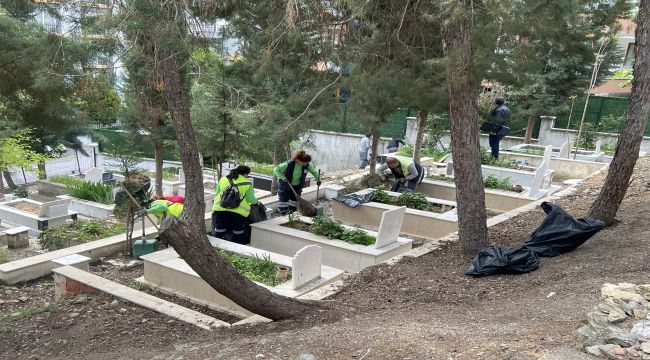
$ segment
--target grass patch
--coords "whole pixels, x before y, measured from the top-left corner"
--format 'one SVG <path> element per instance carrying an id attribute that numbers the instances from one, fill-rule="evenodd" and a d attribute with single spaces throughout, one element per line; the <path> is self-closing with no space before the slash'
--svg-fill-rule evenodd
<path id="1" fill-rule="evenodd" d="M 125 225 L 110 221 L 100 220 L 78 220 L 69 224 L 65 224 L 54 228 L 49 228 L 40 233 L 38 237 L 38 242 L 41 247 L 47 251 L 51 251 L 100 239 L 120 234 L 125 232 Z"/>
<path id="2" fill-rule="evenodd" d="M 77 186 L 85 182 L 81 179 L 77 177 L 62 175 L 55 175 L 55 176 L 48 177 L 50 181 L 56 183 L 62 184 L 68 186 Z"/>
<path id="3" fill-rule="evenodd" d="M 9 327 L 0 327 L 0 333 L 7 334 L 14 332 L 13 331 L 13 329 Z"/>
<path id="4" fill-rule="evenodd" d="M 178 181 L 179 169 L 181 168 L 175 167 L 164 167 L 162 170 L 162 179 L 166 181 Z M 155 179 L 156 175 L 155 171 L 148 171 L 145 173 L 151 177 Z"/>
<path id="5" fill-rule="evenodd" d="M 3 321 L 11 322 L 31 317 L 38 314 L 45 313 L 54 313 L 60 311 L 57 307 L 51 305 L 47 305 L 41 307 L 31 306 L 20 309 L 17 311 L 3 317 Z"/>
<path id="6" fill-rule="evenodd" d="M 286 280 L 280 281 L 276 279 L 277 266 L 278 265 L 271 261 L 269 257 L 249 256 L 242 255 L 229 251 L 217 248 L 216 251 L 223 260 L 232 266 L 243 276 L 251 280 L 270 286 L 275 286 Z"/>
<path id="7" fill-rule="evenodd" d="M 0 264 L 8 262 L 9 258 L 9 255 L 7 249 L 3 248 L 0 248 Z"/>
<path id="8" fill-rule="evenodd" d="M 131 287 L 139 291 L 146 293 L 151 293 L 152 291 L 152 289 L 148 284 L 136 282 L 132 284 Z"/>

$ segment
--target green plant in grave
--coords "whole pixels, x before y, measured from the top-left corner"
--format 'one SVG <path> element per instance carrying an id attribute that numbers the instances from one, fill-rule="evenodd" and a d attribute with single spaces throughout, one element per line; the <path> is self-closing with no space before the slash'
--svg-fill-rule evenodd
<path id="1" fill-rule="evenodd" d="M 77 186 L 85 182 L 81 179 L 80 178 L 71 176 L 63 175 L 55 175 L 55 176 L 48 177 L 50 181 L 56 183 L 62 184 L 67 186 L 70 185 L 75 185 Z"/>
<path id="2" fill-rule="evenodd" d="M 484 165 L 500 167 L 507 168 L 512 168 L 516 169 L 517 167 L 516 165 L 502 159 L 495 158 L 491 156 L 488 152 L 486 148 L 482 147 L 480 149 L 480 154 L 481 164 Z"/>
<path id="3" fill-rule="evenodd" d="M 484 178 L 483 182 L 485 188 L 489 188 L 507 190 L 512 190 L 513 185 L 512 184 L 510 178 L 506 177 L 507 178 L 500 178 L 493 175 L 489 175 Z"/>
<path id="4" fill-rule="evenodd" d="M 0 248 L 0 264 L 8 262 L 9 256 L 7 249 L 3 248 Z"/>
<path id="5" fill-rule="evenodd" d="M 338 239 L 349 243 L 365 245 L 370 245 L 376 242 L 376 238 L 359 229 L 347 229 L 343 227 L 341 221 L 321 216 L 315 217 L 311 226 L 310 225 L 310 230 L 313 234 L 324 236 L 330 239 Z"/>
<path id="6" fill-rule="evenodd" d="M 74 197 L 81 199 L 100 203 L 108 205 L 113 204 L 114 199 L 113 190 L 113 186 L 108 184 L 104 184 L 97 182 L 88 182 L 84 181 L 77 185 L 67 185 L 66 187 L 69 194 Z"/>
<path id="7" fill-rule="evenodd" d="M 42 249 L 49 251 L 57 250 L 71 246 L 120 234 L 125 231 L 125 225 L 109 221 L 95 220 L 78 220 L 69 224 L 65 224 L 54 228 L 49 228 L 40 233 L 38 237 L 38 242 Z"/>
<path id="8" fill-rule="evenodd" d="M 27 188 L 23 185 L 20 185 L 16 187 L 12 192 L 13 195 L 20 198 L 27 198 L 28 196 L 28 192 Z"/>
<path id="9" fill-rule="evenodd" d="M 246 256 L 225 250 L 216 248 L 216 251 L 223 260 L 232 266 L 243 276 L 253 281 L 256 281 L 271 286 L 277 286 L 281 281 L 276 280 L 277 265 L 267 256 Z"/>
<path id="10" fill-rule="evenodd" d="M 372 201 L 390 205 L 394 204 L 395 200 L 395 198 L 389 195 L 385 190 L 379 188 L 375 188 L 371 193 L 372 197 Z"/>
<path id="11" fill-rule="evenodd" d="M 397 199 L 395 203 L 400 206 L 405 206 L 408 208 L 427 211 L 431 210 L 432 206 L 428 201 L 425 195 L 421 193 L 417 192 L 407 192 L 401 194 Z"/>

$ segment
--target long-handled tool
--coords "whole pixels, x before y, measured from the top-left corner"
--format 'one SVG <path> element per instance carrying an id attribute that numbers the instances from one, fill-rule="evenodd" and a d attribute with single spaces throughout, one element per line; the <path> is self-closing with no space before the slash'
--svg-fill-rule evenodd
<path id="1" fill-rule="evenodd" d="M 321 181 L 321 171 L 322 170 L 318 169 L 318 174 L 317 187 L 316 200 L 320 199 L 319 198 L 319 189 Z"/>
<path id="2" fill-rule="evenodd" d="M 317 215 L 317 210 L 315 206 L 307 201 L 301 198 L 297 193 L 291 184 L 287 182 L 287 185 L 295 195 L 297 202 L 298 208 L 302 214 L 309 217 L 313 217 Z"/>

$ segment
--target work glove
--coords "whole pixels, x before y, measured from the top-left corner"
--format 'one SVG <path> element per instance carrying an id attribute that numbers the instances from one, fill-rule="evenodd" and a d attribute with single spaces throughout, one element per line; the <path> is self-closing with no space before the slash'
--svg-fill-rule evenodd
<path id="1" fill-rule="evenodd" d="M 321 185 L 321 181 L 319 180 L 316 182 L 317 186 L 320 186 Z"/>
<path id="2" fill-rule="evenodd" d="M 140 208 L 135 211 L 135 215 L 140 216 L 144 216 L 146 213 L 146 208 Z"/>
<path id="3" fill-rule="evenodd" d="M 405 184 L 406 183 L 406 179 L 404 178 L 399 178 L 398 180 L 401 184 Z"/>

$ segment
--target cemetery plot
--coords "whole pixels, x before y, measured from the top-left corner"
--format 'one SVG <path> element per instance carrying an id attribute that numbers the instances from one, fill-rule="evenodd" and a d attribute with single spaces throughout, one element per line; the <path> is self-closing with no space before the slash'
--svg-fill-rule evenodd
<path id="1" fill-rule="evenodd" d="M 374 265 L 407 251 L 412 248 L 412 240 L 399 237 L 399 232 L 406 208 L 402 207 L 384 212 L 379 228 L 377 232 L 359 229 L 376 238 L 376 242 L 371 245 L 352 244 L 339 239 L 332 239 L 306 231 L 284 226 L 292 220 L 286 217 L 280 217 L 257 223 L 251 224 L 251 246 L 285 255 L 290 256 L 305 246 L 312 245 L 319 245 L 322 249 L 323 264 L 352 272 L 357 272 L 368 266 Z M 305 223 L 312 223 L 311 219 L 299 216 L 298 220 Z"/>
<path id="2" fill-rule="evenodd" d="M 36 232 L 41 231 L 48 227 L 63 225 L 67 219 L 77 220 L 77 213 L 68 210 L 69 200 L 65 199 L 56 200 L 48 202 L 40 202 L 30 199 L 22 198 L 0 203 L 0 219 L 12 224 L 25 226 Z"/>
<path id="3" fill-rule="evenodd" d="M 171 248 L 140 257 L 144 262 L 144 276 L 136 281 L 186 299 L 241 317 L 245 317 L 253 315 L 219 293 L 198 276 L 176 252 Z M 313 245 L 302 248 L 293 255 L 286 256 L 271 252 L 210 237 L 213 246 L 238 254 L 268 259 L 282 267 L 291 268 L 291 279 L 273 286 L 257 283 L 273 292 L 287 297 L 297 297 L 312 291 L 337 279 L 343 274 L 343 270 L 321 265 L 321 249 L 317 246 Z"/>

